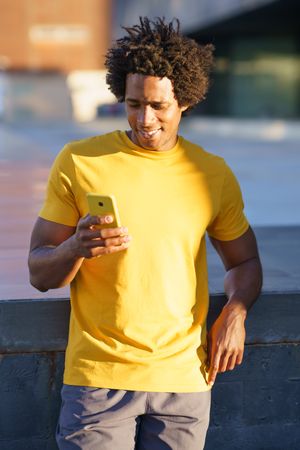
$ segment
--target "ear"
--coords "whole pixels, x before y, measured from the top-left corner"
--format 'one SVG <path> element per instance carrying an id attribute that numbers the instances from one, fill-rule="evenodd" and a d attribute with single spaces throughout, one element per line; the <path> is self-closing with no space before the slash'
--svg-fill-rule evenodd
<path id="1" fill-rule="evenodd" d="M 181 109 L 181 112 L 183 112 L 187 110 L 189 106 L 183 106 L 179 108 Z"/>

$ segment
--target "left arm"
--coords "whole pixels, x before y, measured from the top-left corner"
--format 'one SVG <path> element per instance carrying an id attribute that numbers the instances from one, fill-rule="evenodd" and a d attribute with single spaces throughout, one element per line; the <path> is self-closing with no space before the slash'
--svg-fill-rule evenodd
<path id="1" fill-rule="evenodd" d="M 233 370 L 236 365 L 241 364 L 243 358 L 245 338 L 245 320 L 249 309 L 256 300 L 260 292 L 262 284 L 262 270 L 257 247 L 255 236 L 250 227 L 242 236 L 234 240 L 228 241 L 222 241 L 212 238 L 210 238 L 213 245 L 220 256 L 226 269 L 226 273 L 224 283 L 225 292 L 228 300 L 219 316 L 210 329 L 208 336 L 208 351 L 209 373 L 208 383 L 212 385 L 216 378 L 218 372 L 223 372 L 229 370 Z"/>

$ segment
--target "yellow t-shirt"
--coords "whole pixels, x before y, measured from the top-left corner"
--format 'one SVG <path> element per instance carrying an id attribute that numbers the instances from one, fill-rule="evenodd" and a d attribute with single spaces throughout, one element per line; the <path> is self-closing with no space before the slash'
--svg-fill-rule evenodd
<path id="1" fill-rule="evenodd" d="M 116 197 L 122 225 L 127 226 L 133 239 L 127 250 L 98 258 L 85 259 L 71 286 L 71 310 L 69 336 L 65 364 L 64 383 L 116 389 L 168 392 L 196 392 L 208 390 L 205 371 L 206 321 L 209 301 L 205 241 L 205 232 L 220 240 L 234 240 L 247 230 L 248 224 L 243 212 L 243 203 L 238 183 L 223 159 L 206 152 L 180 136 L 174 148 L 163 152 L 145 150 L 135 145 L 124 132 L 117 131 L 108 134 L 70 143 L 58 155 L 51 171 L 45 203 L 40 213 L 41 218 L 75 227 L 78 220 L 88 212 L 86 193 L 112 194 Z"/>

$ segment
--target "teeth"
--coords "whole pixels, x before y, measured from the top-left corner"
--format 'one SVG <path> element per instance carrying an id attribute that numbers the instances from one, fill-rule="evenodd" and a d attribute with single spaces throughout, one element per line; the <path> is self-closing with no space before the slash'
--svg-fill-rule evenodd
<path id="1" fill-rule="evenodd" d="M 143 137 L 148 138 L 150 138 L 154 136 L 159 130 L 160 129 L 158 129 L 151 131 L 146 131 L 148 132 L 140 130 L 140 134 L 141 133 Z"/>

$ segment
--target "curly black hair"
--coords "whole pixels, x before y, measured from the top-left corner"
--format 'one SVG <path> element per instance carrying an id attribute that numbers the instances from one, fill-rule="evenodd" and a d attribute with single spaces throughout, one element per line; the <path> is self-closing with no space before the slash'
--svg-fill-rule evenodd
<path id="1" fill-rule="evenodd" d="M 174 94 L 179 106 L 187 106 L 191 108 L 204 99 L 209 86 L 209 75 L 213 65 L 213 52 L 214 48 L 213 44 L 200 45 L 193 39 L 183 36 L 180 31 L 180 23 L 178 19 L 173 19 L 170 23 L 166 23 L 164 18 L 158 18 L 154 21 L 140 17 L 140 24 L 132 27 L 123 27 L 128 35 L 116 41 L 115 45 L 107 51 L 105 65 L 108 70 L 106 80 L 109 87 L 120 103 L 125 100 L 125 87 L 127 74 L 132 73 L 161 77 L 168 77 L 173 84 Z"/>

